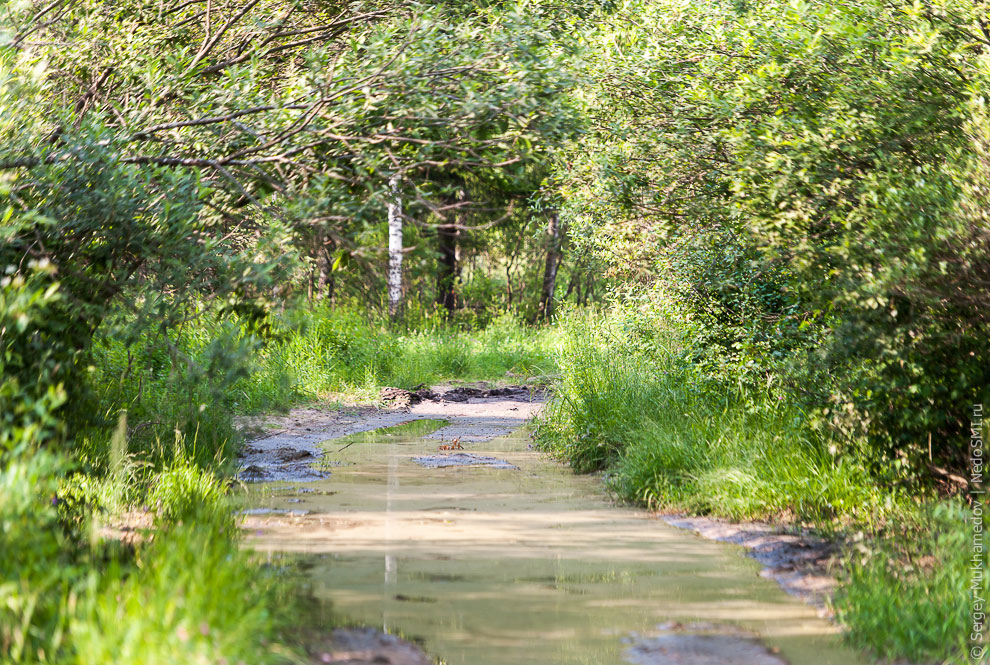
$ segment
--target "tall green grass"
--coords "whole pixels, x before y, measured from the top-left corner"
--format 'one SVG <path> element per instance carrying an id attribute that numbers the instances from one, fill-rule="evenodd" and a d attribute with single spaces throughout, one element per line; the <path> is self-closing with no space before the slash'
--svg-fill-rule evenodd
<path id="1" fill-rule="evenodd" d="M 224 478 L 179 455 L 166 467 L 146 477 L 143 493 L 156 513 L 154 528 L 132 546 L 102 537 L 95 529 L 101 520 L 96 505 L 63 501 L 55 479 L 66 465 L 45 452 L 10 461 L 0 472 L 0 663 L 54 663 L 78 665 L 189 663 L 197 664 L 285 662 L 291 650 L 279 644 L 293 612 L 282 613 L 285 581 L 275 578 L 241 548 Z"/>
<path id="2" fill-rule="evenodd" d="M 111 474 L 111 436 L 122 414 L 127 417 L 127 454 L 135 463 L 160 468 L 170 463 L 176 453 L 192 459 L 202 468 L 221 468 L 232 460 L 240 440 L 232 422 L 236 415 L 289 408 L 296 403 L 347 396 L 374 400 L 383 385 L 407 388 L 453 380 L 517 383 L 552 372 L 553 329 L 529 326 L 509 314 L 494 319 L 484 328 L 474 329 L 421 313 L 414 321 L 391 323 L 352 309 L 324 306 L 272 314 L 262 322 L 246 322 L 211 311 L 202 311 L 167 338 L 154 327 L 135 334 L 132 327 L 110 320 L 96 337 L 88 374 L 92 404 L 88 425 L 74 432 L 74 452 L 96 493 L 109 489 L 94 487 Z M 176 432 L 184 433 L 177 444 Z"/>
<path id="3" fill-rule="evenodd" d="M 601 321 L 577 314 L 561 324 L 563 340 L 557 362 L 561 376 L 536 436 L 544 449 L 568 461 L 579 472 L 606 470 L 609 486 L 621 497 L 660 509 L 678 509 L 733 518 L 774 518 L 783 516 L 816 523 L 837 518 L 860 520 L 881 518 L 886 508 L 873 480 L 861 466 L 833 452 L 826 441 L 809 427 L 801 411 L 767 389 L 747 392 L 705 376 L 683 358 L 675 334 L 659 320 L 614 316 Z"/>
<path id="4" fill-rule="evenodd" d="M 893 525 L 877 540 L 860 544 L 854 549 L 834 604 L 840 621 L 848 627 L 848 636 L 855 644 L 868 648 L 883 659 L 892 660 L 908 655 L 913 662 L 961 665 L 987 662 L 988 656 L 970 658 L 971 648 L 983 646 L 970 640 L 973 606 L 969 588 L 973 582 L 972 557 L 986 569 L 988 562 L 987 551 L 975 552 L 972 545 L 973 527 L 966 510 L 957 502 L 946 502 L 924 507 L 915 514 L 902 515 L 900 523 Z M 978 597 L 990 598 L 990 579 L 985 574 L 975 581 Z"/>
<path id="5" fill-rule="evenodd" d="M 253 373 L 236 386 L 238 409 L 247 410 L 285 406 L 296 399 L 334 393 L 376 390 L 383 386 L 410 388 L 454 379 L 516 382 L 551 371 L 550 354 L 554 333 L 546 328 L 533 328 L 508 315 L 497 318 L 481 330 L 463 329 L 438 320 L 426 321 L 423 328 L 415 329 L 370 320 L 360 312 L 320 307 L 277 319 L 258 352 Z"/>

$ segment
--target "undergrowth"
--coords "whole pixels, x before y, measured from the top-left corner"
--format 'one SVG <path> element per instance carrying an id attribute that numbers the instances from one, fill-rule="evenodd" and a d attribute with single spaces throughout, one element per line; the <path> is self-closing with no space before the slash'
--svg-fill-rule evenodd
<path id="1" fill-rule="evenodd" d="M 544 449 L 568 461 L 579 472 L 606 470 L 609 487 L 623 498 L 659 509 L 678 509 L 739 519 L 788 516 L 798 521 L 823 524 L 835 519 L 860 523 L 884 519 L 893 504 L 891 495 L 881 495 L 873 478 L 856 462 L 837 454 L 822 436 L 809 428 L 801 410 L 769 389 L 746 392 L 704 376 L 683 359 L 675 336 L 660 321 L 602 320 L 573 316 L 561 324 L 564 339 L 558 361 L 561 377 L 536 436 Z"/>
<path id="2" fill-rule="evenodd" d="M 987 567 L 987 552 L 975 553 L 972 545 L 973 529 L 969 513 L 956 501 L 924 506 L 912 514 L 906 514 L 873 542 L 861 542 L 853 549 L 842 584 L 834 601 L 838 617 L 848 628 L 848 638 L 857 645 L 868 648 L 882 658 L 891 660 L 910 654 L 915 662 L 937 662 L 957 665 L 988 662 L 972 649 L 982 648 L 976 641 L 970 642 L 973 606 L 970 593 L 973 582 L 978 597 L 990 598 L 990 578 L 984 575 L 974 579 L 972 566 Z"/>
<path id="3" fill-rule="evenodd" d="M 128 419 L 128 450 L 155 464 L 167 463 L 177 449 L 173 444 L 176 429 L 185 433 L 182 451 L 204 467 L 229 459 L 238 442 L 232 423 L 235 415 L 282 409 L 304 401 L 335 399 L 340 394 L 369 398 L 384 386 L 408 388 L 451 380 L 516 383 L 552 372 L 551 356 L 554 334 L 551 328 L 529 326 L 506 314 L 481 329 L 464 328 L 437 317 L 391 324 L 374 320 L 354 309 L 324 307 L 286 311 L 253 323 L 202 311 L 171 338 L 150 327 L 136 339 L 116 337 L 110 324 L 96 338 L 89 375 L 94 400 L 92 427 L 78 434 L 80 457 L 89 464 L 106 471 L 111 431 L 124 410 Z"/>
<path id="4" fill-rule="evenodd" d="M 251 375 L 235 386 L 237 409 L 247 411 L 286 406 L 296 399 L 324 396 L 331 393 L 356 393 L 374 391 L 383 386 L 409 388 L 451 380 L 519 382 L 551 371 L 550 352 L 552 333 L 549 329 L 529 327 L 510 315 L 503 315 L 481 329 L 465 329 L 435 318 L 417 323 L 420 327 L 373 322 L 357 311 L 321 307 L 276 318 L 266 332 Z"/>
<path id="5" fill-rule="evenodd" d="M 273 608 L 285 606 L 285 582 L 268 573 L 240 546 L 225 482 L 212 471 L 198 467 L 190 459 L 177 457 L 169 466 L 146 477 L 142 487 L 131 489 L 155 507 L 155 526 L 130 545 L 100 536 L 96 530 L 102 519 L 101 491 L 87 495 L 88 502 L 62 500 L 61 493 L 84 477 L 76 474 L 59 490 L 54 479 L 64 464 L 46 453 L 10 462 L 0 473 L 0 631 L 2 663 L 60 663 L 77 665 L 187 663 L 285 662 L 289 653 L 278 638 L 286 627 Z"/>
<path id="6" fill-rule="evenodd" d="M 559 323 L 561 339 L 556 360 L 561 375 L 535 434 L 540 447 L 583 472 L 602 471 L 607 487 L 622 498 L 651 508 L 738 519 L 765 519 L 814 529 L 857 544 L 846 564 L 842 588 L 835 601 L 839 619 L 849 627 L 849 639 L 885 658 L 960 665 L 968 661 L 969 565 L 971 528 L 957 502 L 934 506 L 933 496 L 916 488 L 913 494 L 876 476 L 869 461 L 858 456 L 855 446 L 838 446 L 797 403 L 771 383 L 731 382 L 696 364 L 664 316 L 627 307 L 606 313 L 572 312 Z"/>
<path id="7" fill-rule="evenodd" d="M 453 379 L 517 382 L 547 371 L 551 330 L 529 328 L 510 316 L 499 319 L 477 331 L 433 319 L 413 325 L 375 323 L 352 310 L 320 308 L 310 311 L 293 311 L 255 323 L 204 310 L 170 333 L 109 318 L 82 360 L 86 365 L 72 405 L 72 431 L 65 430 L 59 393 L 41 402 L 4 376 L 0 396 L 13 405 L 0 456 L 0 662 L 77 664 L 246 663 L 288 662 L 299 659 L 289 646 L 300 641 L 287 622 L 299 618 L 292 584 L 241 549 L 231 500 L 229 479 L 240 440 L 233 423 L 236 414 L 286 406 L 343 392 L 375 394 L 384 385 L 407 387 Z M 131 511 L 151 513 L 149 528 L 129 543 L 106 537 L 101 525 L 115 523 Z"/>

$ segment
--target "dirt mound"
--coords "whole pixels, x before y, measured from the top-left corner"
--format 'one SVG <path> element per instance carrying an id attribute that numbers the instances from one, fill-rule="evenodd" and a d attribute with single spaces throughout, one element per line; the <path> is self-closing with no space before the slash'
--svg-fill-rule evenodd
<path id="1" fill-rule="evenodd" d="M 472 466 L 481 466 L 493 468 L 518 470 L 518 467 L 500 459 L 469 453 L 446 454 L 414 457 L 413 461 L 427 468 L 438 468 Z"/>
<path id="2" fill-rule="evenodd" d="M 527 386 L 509 386 L 498 388 L 482 388 L 466 386 L 462 386 L 444 390 L 440 389 L 436 391 L 425 388 L 419 388 L 412 391 L 391 387 L 381 389 L 380 398 L 383 403 L 393 407 L 400 408 L 418 404 L 424 401 L 461 403 L 467 402 L 471 399 L 482 399 L 499 398 L 517 401 L 532 401 L 535 391 Z"/>
<path id="3" fill-rule="evenodd" d="M 333 631 L 330 643 L 322 645 L 312 645 L 309 650 L 311 654 L 311 663 L 331 663 L 337 665 L 363 665 L 380 664 L 403 665 L 433 665 L 433 661 L 426 657 L 416 645 L 373 628 L 338 628 Z"/>

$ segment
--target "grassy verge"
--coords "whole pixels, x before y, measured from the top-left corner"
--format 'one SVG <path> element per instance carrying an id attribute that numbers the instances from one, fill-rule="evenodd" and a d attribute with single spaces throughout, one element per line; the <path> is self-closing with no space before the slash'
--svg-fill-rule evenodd
<path id="1" fill-rule="evenodd" d="M 133 442 L 150 452 L 156 441 L 171 441 L 175 426 L 194 437 L 217 442 L 229 440 L 231 415 L 286 408 L 301 401 L 326 398 L 340 393 L 370 396 L 383 386 L 411 387 L 454 379 L 514 383 L 552 372 L 553 330 L 531 327 L 508 315 L 496 318 L 483 329 L 463 328 L 429 316 L 412 324 L 391 324 L 371 319 L 355 310 L 320 307 L 309 310 L 294 310 L 268 318 L 263 325 L 248 325 L 207 313 L 187 325 L 170 340 L 150 328 L 138 340 L 114 337 L 112 324 L 98 337 L 90 373 L 101 413 L 113 417 L 122 410 L 128 411 Z M 107 418 L 103 418 L 95 436 L 103 435 L 104 440 L 85 447 L 106 448 Z M 199 462 L 210 462 L 203 456 L 213 452 L 208 446 L 200 446 Z M 221 456 L 229 456 L 227 443 L 219 449 Z M 168 446 L 158 452 L 168 456 Z"/>
<path id="2" fill-rule="evenodd" d="M 167 467 L 148 476 L 143 486 L 128 488 L 154 506 L 154 527 L 132 544 L 102 537 L 98 525 L 107 512 L 98 498 L 120 492 L 102 487 L 98 493 L 87 492 L 80 475 L 57 480 L 66 464 L 47 452 L 10 461 L 0 473 L 0 567 L 5 581 L 0 587 L 0 649 L 9 663 L 68 663 L 86 665 L 113 663 L 287 663 L 293 654 L 284 637 L 293 612 L 285 610 L 286 582 L 268 573 L 248 552 L 242 550 L 227 492 L 227 483 L 220 477 L 179 456 Z"/>
<path id="3" fill-rule="evenodd" d="M 517 382 L 546 371 L 552 332 L 529 328 L 510 318 L 497 319 L 483 330 L 470 330 L 435 321 L 420 322 L 421 328 L 374 323 L 352 311 L 318 309 L 270 318 L 264 325 L 251 325 L 208 312 L 169 334 L 153 329 L 121 336 L 132 328 L 109 320 L 86 357 L 85 386 L 75 386 L 68 404 L 61 389 L 53 386 L 40 400 L 7 374 L 0 374 L 0 405 L 6 408 L 0 459 L 0 662 L 95 665 L 109 663 L 282 663 L 302 660 L 297 590 L 285 575 L 277 574 L 241 548 L 229 487 L 240 439 L 232 423 L 236 414 L 288 406 L 342 392 L 375 394 L 383 384 L 406 387 L 452 379 Z M 153 516 L 153 525 L 132 543 L 107 537 L 101 526 L 134 509 Z"/>
<path id="4" fill-rule="evenodd" d="M 552 331 L 546 328 L 533 328 L 508 315 L 497 318 L 480 330 L 466 329 L 447 324 L 442 319 L 428 319 L 418 322 L 418 327 L 369 321 L 366 316 L 355 311 L 318 308 L 274 319 L 272 328 L 266 331 L 251 375 L 236 386 L 238 408 L 250 411 L 287 405 L 296 399 L 323 396 L 333 393 L 368 394 L 383 386 L 410 388 L 455 379 L 462 380 L 516 383 L 551 371 Z"/>
<path id="5" fill-rule="evenodd" d="M 972 605 L 970 595 L 973 531 L 968 523 L 969 513 L 959 503 L 929 503 L 901 516 L 901 520 L 871 543 L 860 543 L 851 553 L 842 586 L 835 600 L 840 619 L 847 626 L 849 640 L 888 660 L 909 656 L 915 663 L 987 663 L 986 657 L 967 658 L 977 643 L 970 643 Z M 984 575 L 976 588 L 980 597 L 987 599 L 990 583 Z"/>
<path id="6" fill-rule="evenodd" d="M 810 424 L 808 416 L 773 390 L 729 385 L 699 370 L 685 357 L 674 331 L 660 318 L 624 311 L 605 317 L 576 313 L 562 321 L 558 363 L 560 377 L 553 401 L 536 433 L 541 446 L 582 472 L 603 471 L 607 486 L 622 498 L 652 507 L 739 519 L 763 519 L 811 527 L 859 543 L 848 562 L 841 591 L 835 602 L 840 620 L 849 626 L 849 639 L 887 658 L 905 657 L 920 662 L 967 663 L 968 571 L 967 526 L 958 503 L 938 504 L 933 497 L 922 501 L 890 486 L 870 472 L 865 461 L 840 449 Z"/>

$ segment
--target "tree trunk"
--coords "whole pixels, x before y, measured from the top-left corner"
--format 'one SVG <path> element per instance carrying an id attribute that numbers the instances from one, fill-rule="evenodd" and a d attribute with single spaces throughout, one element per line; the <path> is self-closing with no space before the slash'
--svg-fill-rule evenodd
<path id="1" fill-rule="evenodd" d="M 548 217 L 547 233 L 548 237 L 548 243 L 545 267 L 540 302 L 538 308 L 537 318 L 548 319 L 554 314 L 554 294 L 558 270 L 561 257 L 559 218 L 557 212 L 551 212 Z"/>
<path id="2" fill-rule="evenodd" d="M 312 297 L 314 301 L 332 300 L 335 283 L 332 272 L 333 254 L 336 244 L 334 240 L 327 238 L 325 230 L 321 228 L 316 232 L 315 241 L 316 262 L 315 289 Z"/>
<path id="3" fill-rule="evenodd" d="M 459 230 L 456 225 L 442 225 L 437 228 L 439 256 L 437 279 L 437 303 L 446 308 L 448 313 L 452 313 L 456 306 L 456 283 L 459 273 L 459 249 L 458 244 Z"/>
<path id="4" fill-rule="evenodd" d="M 403 246 L 403 225 L 401 207 L 401 201 L 399 197 L 399 181 L 398 176 L 394 176 L 389 181 L 391 198 L 387 207 L 388 229 L 388 250 L 389 254 L 388 267 L 388 288 L 389 316 L 394 319 L 399 316 L 402 306 L 403 293 L 402 272 Z"/>

